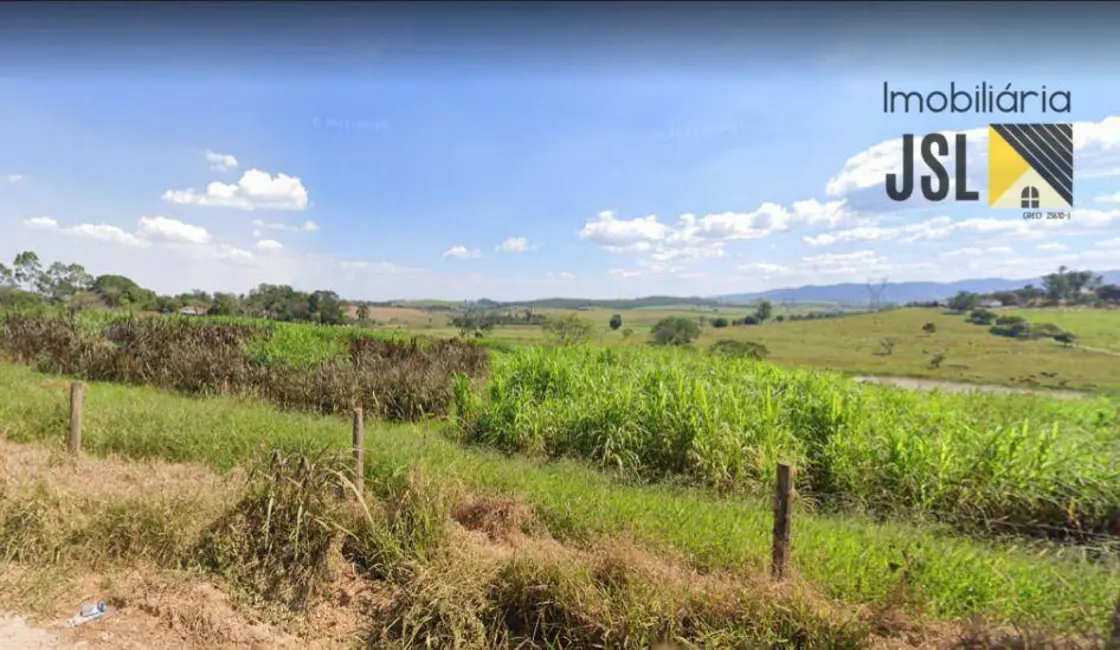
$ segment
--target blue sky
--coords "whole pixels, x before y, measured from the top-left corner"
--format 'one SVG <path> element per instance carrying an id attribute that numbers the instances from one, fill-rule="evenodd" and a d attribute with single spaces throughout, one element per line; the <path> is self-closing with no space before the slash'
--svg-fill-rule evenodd
<path id="1" fill-rule="evenodd" d="M 146 57 L 110 50 L 24 53 L 34 64 L 0 69 L 0 260 L 30 247 L 46 260 L 78 261 L 95 273 L 123 273 L 163 293 L 199 289 L 244 292 L 261 282 L 288 283 L 304 289 L 331 288 L 350 298 L 524 298 L 554 296 L 616 297 L 661 294 L 707 295 L 846 281 L 1030 277 L 1064 264 L 1101 270 L 1120 267 L 1120 90 L 1105 71 L 1117 48 L 1106 44 L 1089 66 L 1083 50 L 1046 49 L 1017 63 L 965 35 L 952 55 L 923 60 L 849 35 L 783 23 L 762 53 L 707 49 L 702 56 L 672 60 L 657 48 L 669 39 L 620 34 L 625 49 L 600 36 L 572 33 L 573 50 L 551 42 L 521 60 L 485 36 L 457 34 L 456 50 L 421 20 L 376 39 L 358 57 L 278 57 L 274 64 L 222 65 L 216 56 Z M 985 126 L 997 122 L 1075 121 L 1075 209 L 1069 222 L 1025 223 L 1018 213 L 989 210 L 986 201 Z M 982 194 L 978 203 L 894 204 L 884 200 L 883 173 L 896 170 L 900 134 L 973 129 L 969 183 Z M 926 92 L 987 82 L 1028 90 L 1069 90 L 1073 109 L 1068 115 L 882 114 L 882 82 L 894 88 Z"/>

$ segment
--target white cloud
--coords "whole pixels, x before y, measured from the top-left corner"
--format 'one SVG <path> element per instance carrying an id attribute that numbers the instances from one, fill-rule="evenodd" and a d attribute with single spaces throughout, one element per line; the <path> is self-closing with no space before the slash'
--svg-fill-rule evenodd
<path id="1" fill-rule="evenodd" d="M 1107 240 L 1101 241 L 1097 243 L 1098 247 L 1109 249 L 1120 249 L 1120 238 L 1113 238 Z"/>
<path id="2" fill-rule="evenodd" d="M 644 275 L 641 271 L 618 269 L 609 269 L 609 274 L 617 279 L 628 279 L 639 278 Z"/>
<path id="3" fill-rule="evenodd" d="M 226 259 L 237 262 L 247 262 L 251 261 L 255 258 L 250 252 L 228 245 L 223 244 L 218 246 L 218 256 L 223 259 Z"/>
<path id="4" fill-rule="evenodd" d="M 484 255 L 480 250 L 476 249 L 471 250 L 461 245 L 455 245 L 444 253 L 442 257 L 453 257 L 463 259 L 471 259 L 480 258 Z"/>
<path id="5" fill-rule="evenodd" d="M 1092 200 L 1096 202 L 1107 203 L 1120 203 L 1120 192 L 1109 195 L 1104 195 L 1096 197 Z"/>
<path id="6" fill-rule="evenodd" d="M 1076 209 L 1072 211 L 1070 222 L 1076 225 L 1101 226 L 1106 226 L 1116 222 L 1120 222 L 1120 209 L 1105 211 L 1092 209 L 1082 210 Z M 1062 221 L 1054 221 L 1050 223 L 1062 224 Z"/>
<path id="7" fill-rule="evenodd" d="M 576 280 L 576 275 L 572 273 L 568 272 L 560 272 L 559 275 L 560 279 L 567 280 Z"/>
<path id="8" fill-rule="evenodd" d="M 144 235 L 189 243 L 202 244 L 210 242 L 212 238 L 205 228 L 189 224 L 162 216 L 154 217 L 141 217 L 139 221 L 139 232 Z"/>
<path id="9" fill-rule="evenodd" d="M 169 189 L 163 196 L 164 200 L 177 204 L 235 208 L 248 211 L 258 209 L 304 210 L 308 205 L 308 193 L 299 178 L 280 173 L 273 177 L 269 173 L 256 169 L 250 169 L 244 173 L 236 185 L 223 183 L 216 181 L 209 184 L 204 192 L 191 189 L 174 191 Z"/>
<path id="10" fill-rule="evenodd" d="M 142 248 L 150 246 L 150 242 L 126 232 L 118 227 L 106 224 L 81 224 L 60 230 L 65 234 L 92 239 L 105 242 L 115 243 Z"/>
<path id="11" fill-rule="evenodd" d="M 267 251 L 273 251 L 282 249 L 283 247 L 281 243 L 274 240 L 263 240 L 258 242 L 255 246 L 258 250 Z"/>
<path id="12" fill-rule="evenodd" d="M 238 167 L 238 161 L 233 155 L 216 153 L 209 150 L 205 152 L 205 156 L 210 165 L 211 169 L 217 171 L 227 171 Z"/>
<path id="13" fill-rule="evenodd" d="M 836 254 L 829 253 L 815 256 L 803 257 L 802 262 L 810 267 L 814 273 L 829 274 L 849 274 L 887 270 L 886 260 L 874 251 L 868 250 L 863 250 L 850 253 Z"/>
<path id="14" fill-rule="evenodd" d="M 511 237 L 502 242 L 497 248 L 497 250 L 505 252 L 525 252 L 530 250 L 530 246 L 528 240 L 523 237 Z"/>
<path id="15" fill-rule="evenodd" d="M 816 236 L 803 237 L 803 241 L 812 246 L 829 245 L 837 243 L 883 241 L 897 237 L 903 231 L 898 228 L 887 228 L 872 226 L 866 226 L 833 233 L 827 233 Z"/>
<path id="16" fill-rule="evenodd" d="M 810 225 L 835 226 L 850 216 L 843 200 L 824 203 L 811 199 L 795 202 L 789 207 L 774 203 L 764 203 L 754 212 L 725 212 L 708 214 L 702 217 L 689 213 L 681 214 L 674 225 L 662 223 L 655 214 L 626 220 L 617 218 L 612 211 L 600 212 L 596 220 L 586 222 L 579 234 L 581 239 L 593 241 L 609 252 L 642 252 L 656 250 L 665 255 L 676 255 L 662 252 L 671 246 L 705 244 L 709 246 L 724 242 L 759 239 L 796 227 Z M 720 252 L 707 254 L 713 257 L 722 257 Z"/>
<path id="17" fill-rule="evenodd" d="M 1034 247 L 1038 250 L 1045 251 L 1060 251 L 1067 250 L 1068 246 L 1060 243 L 1054 242 L 1049 243 L 1041 244 Z"/>
<path id="18" fill-rule="evenodd" d="M 611 211 L 601 211 L 596 220 L 587 222 L 579 234 L 580 238 L 594 241 L 612 252 L 648 250 L 651 242 L 662 241 L 668 238 L 673 229 L 659 222 L 655 215 L 627 220 L 617 219 Z"/>
<path id="19" fill-rule="evenodd" d="M 23 221 L 25 226 L 32 229 L 45 230 L 55 230 L 59 228 L 58 222 L 54 219 L 50 217 L 33 217 Z"/>
<path id="20" fill-rule="evenodd" d="M 283 223 L 268 223 L 258 219 L 252 221 L 252 225 L 258 229 L 253 231 L 253 235 L 257 237 L 261 236 L 261 229 L 266 229 L 290 232 L 307 233 L 316 232 L 320 230 L 320 226 L 312 220 L 308 220 L 299 225 L 291 225 Z"/>
<path id="21" fill-rule="evenodd" d="M 1012 248 L 1008 247 L 991 247 L 987 248 L 967 248 L 944 252 L 940 256 L 944 258 L 965 257 L 972 257 L 996 255 L 1008 255 L 1014 252 Z"/>
<path id="22" fill-rule="evenodd" d="M 782 265 L 762 262 L 738 266 L 738 270 L 749 272 L 758 272 L 765 275 L 778 274 L 784 274 L 790 272 L 790 268 Z"/>
<path id="23" fill-rule="evenodd" d="M 902 165 L 902 138 L 897 138 L 879 143 L 849 158 L 838 173 L 827 181 L 825 191 L 828 196 L 839 197 L 870 188 L 883 186 L 887 174 L 900 172 Z M 1075 167 L 1080 177 L 1103 177 L 1120 173 L 1120 116 L 1110 116 L 1098 122 L 1077 122 L 1073 124 Z M 961 131 L 941 131 L 947 136 L 952 147 L 956 133 L 963 133 L 967 136 L 969 147 L 966 160 L 970 169 L 976 171 L 981 168 L 980 162 L 986 158 L 988 127 L 982 127 Z M 915 161 L 915 172 L 919 174 L 927 173 L 928 169 L 917 155 Z M 977 176 L 976 180 L 986 183 L 982 177 Z M 979 186 L 970 188 L 978 190 Z"/>
<path id="24" fill-rule="evenodd" d="M 62 228 L 55 219 L 48 217 L 34 217 L 23 221 L 25 227 L 35 230 L 46 230 L 58 232 L 68 236 L 83 238 L 141 248 L 149 247 L 151 242 L 124 231 L 118 227 L 106 224 L 83 224 Z"/>
<path id="25" fill-rule="evenodd" d="M 655 262 L 666 262 L 674 260 L 704 260 L 724 258 L 725 252 L 722 242 L 705 247 L 689 246 L 677 248 L 661 248 L 651 255 L 651 260 Z"/>
<path id="26" fill-rule="evenodd" d="M 13 184 L 22 182 L 26 178 L 21 174 L 12 174 L 0 177 L 5 181 Z"/>

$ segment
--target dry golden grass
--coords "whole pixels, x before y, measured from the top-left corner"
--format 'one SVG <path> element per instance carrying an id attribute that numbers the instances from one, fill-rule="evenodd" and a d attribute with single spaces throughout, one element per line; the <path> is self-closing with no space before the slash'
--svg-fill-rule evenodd
<path id="1" fill-rule="evenodd" d="M 38 446 L 13 444 L 0 437 L 0 560 L 0 610 L 37 613 L 41 621 L 69 617 L 84 601 L 107 600 L 119 609 L 115 615 L 75 630 L 57 630 L 63 642 L 85 642 L 91 648 L 324 648 L 364 646 L 382 648 L 602 647 L 627 648 L 883 647 L 998 647 L 997 631 L 926 624 L 889 607 L 863 611 L 829 599 L 796 576 L 779 585 L 749 570 L 700 572 L 678 558 L 649 552 L 625 537 L 596 539 L 577 545 L 553 540 L 527 504 L 512 496 L 479 496 L 454 485 L 434 483 L 416 468 L 405 475 L 373 477 L 368 507 L 336 497 L 329 460 L 280 459 L 279 463 L 221 474 L 195 465 L 111 458 L 71 457 Z M 287 595 L 289 586 L 317 585 L 297 607 Z M 277 537 L 273 546 L 244 535 L 253 531 Z M 219 562 L 212 562 L 215 536 L 222 541 Z M 307 555 L 308 549 L 323 545 L 324 555 Z M 315 576 L 294 571 L 293 561 Z"/>

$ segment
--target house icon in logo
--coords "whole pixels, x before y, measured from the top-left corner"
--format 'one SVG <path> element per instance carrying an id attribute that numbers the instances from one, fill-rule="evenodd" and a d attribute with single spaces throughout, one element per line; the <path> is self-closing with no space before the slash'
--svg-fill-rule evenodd
<path id="1" fill-rule="evenodd" d="M 994 124 L 989 126 L 989 206 L 998 209 L 1067 211 L 1073 207 L 1073 141 L 1071 124 Z"/>

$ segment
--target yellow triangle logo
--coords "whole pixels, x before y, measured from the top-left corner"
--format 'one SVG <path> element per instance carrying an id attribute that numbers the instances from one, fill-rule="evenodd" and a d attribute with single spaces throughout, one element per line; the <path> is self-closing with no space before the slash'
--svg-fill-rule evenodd
<path id="1" fill-rule="evenodd" d="M 1030 168 L 1029 163 L 1020 156 L 999 134 L 991 125 L 988 132 L 989 140 L 989 177 L 988 182 L 989 206 L 994 207 L 999 200 Z"/>

